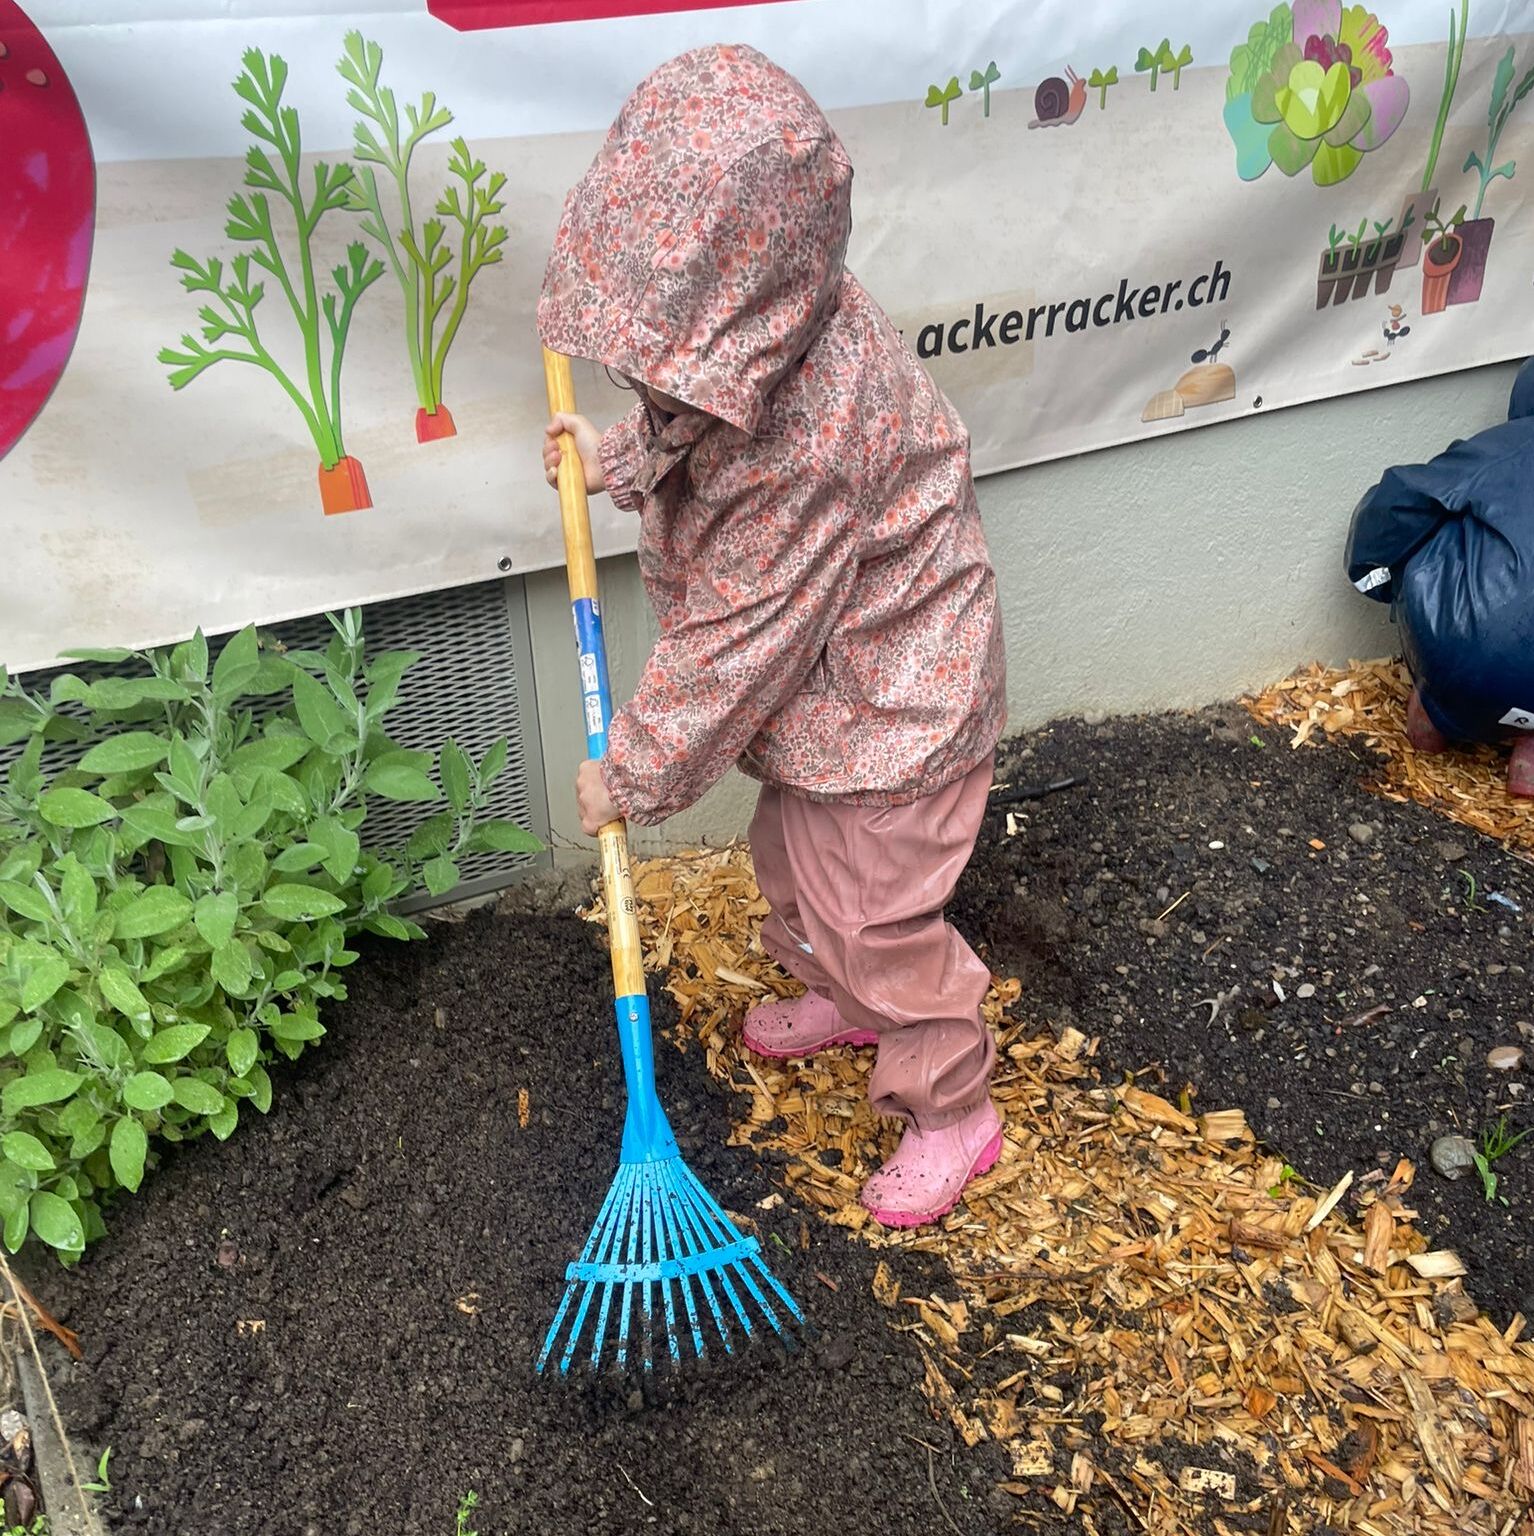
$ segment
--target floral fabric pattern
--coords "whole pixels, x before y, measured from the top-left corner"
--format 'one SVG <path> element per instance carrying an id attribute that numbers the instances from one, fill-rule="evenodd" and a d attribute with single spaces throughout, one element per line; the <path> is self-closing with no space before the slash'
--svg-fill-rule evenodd
<path id="1" fill-rule="evenodd" d="M 616 804 L 637 823 L 657 822 L 696 801 L 731 765 L 791 793 L 871 804 L 908 803 L 964 776 L 993 750 L 1004 723 L 1005 667 L 994 575 L 985 547 L 963 426 L 883 313 L 842 264 L 850 228 L 851 167 L 831 126 L 798 84 L 753 49 L 703 48 L 664 65 L 637 89 L 566 205 L 539 303 L 539 328 L 546 346 L 604 364 L 694 408 L 660 421 L 642 404 L 604 435 L 601 457 L 610 494 L 641 515 L 639 562 L 662 631 L 632 701 L 614 716 L 603 773 Z"/>

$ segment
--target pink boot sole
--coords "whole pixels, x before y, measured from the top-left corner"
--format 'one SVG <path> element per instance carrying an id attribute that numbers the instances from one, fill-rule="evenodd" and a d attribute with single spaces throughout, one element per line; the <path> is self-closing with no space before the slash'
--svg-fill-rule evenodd
<path id="1" fill-rule="evenodd" d="M 1508 786 L 1511 794 L 1517 798 L 1534 799 L 1534 738 L 1520 738 L 1513 748 L 1509 772 Z"/>
<path id="2" fill-rule="evenodd" d="M 771 1048 L 754 1039 L 748 1029 L 743 1029 L 742 1042 L 752 1053 L 767 1059 L 780 1060 L 805 1059 L 818 1052 L 835 1046 L 848 1045 L 856 1047 L 863 1047 L 877 1044 L 878 1035 L 873 1031 L 850 1030 L 801 1049 L 779 1049 Z"/>
<path id="3" fill-rule="evenodd" d="M 929 1211 L 919 1212 L 870 1208 L 871 1216 L 883 1226 L 895 1228 L 913 1228 L 937 1221 L 957 1207 L 969 1182 L 989 1171 L 999 1159 L 1003 1145 L 1003 1132 L 999 1130 L 980 1152 L 966 1177 L 965 1184 L 954 1198 L 945 1205 Z"/>

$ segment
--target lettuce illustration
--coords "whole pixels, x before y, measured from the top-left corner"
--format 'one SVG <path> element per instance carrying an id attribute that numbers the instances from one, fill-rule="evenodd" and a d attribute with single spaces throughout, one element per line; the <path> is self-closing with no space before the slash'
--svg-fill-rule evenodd
<path id="1" fill-rule="evenodd" d="M 1365 154 L 1385 143 L 1404 119 L 1410 95 L 1405 80 L 1393 73 L 1387 31 L 1363 4 L 1344 9 L 1339 0 L 1295 0 L 1252 28 L 1248 43 L 1233 51 L 1224 120 L 1236 148 L 1238 173 L 1243 180 L 1257 180 L 1272 165 L 1291 178 L 1308 169 L 1317 186 L 1336 185 L 1354 173 Z"/>

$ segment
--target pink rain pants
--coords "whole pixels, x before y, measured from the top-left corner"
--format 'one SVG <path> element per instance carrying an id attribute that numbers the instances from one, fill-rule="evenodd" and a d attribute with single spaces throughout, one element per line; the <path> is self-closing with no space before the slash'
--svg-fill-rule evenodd
<path id="1" fill-rule="evenodd" d="M 988 968 L 944 917 L 944 909 L 974 849 L 992 780 L 993 759 L 989 757 L 966 777 L 908 806 L 876 807 L 808 800 L 764 785 L 749 837 L 759 885 L 772 910 L 761 931 L 767 953 L 811 990 L 833 1002 L 845 1023 L 880 1035 L 869 1095 L 876 1111 L 929 1130 L 955 1122 L 984 1100 L 996 1048 L 979 1010 L 990 981 Z"/>

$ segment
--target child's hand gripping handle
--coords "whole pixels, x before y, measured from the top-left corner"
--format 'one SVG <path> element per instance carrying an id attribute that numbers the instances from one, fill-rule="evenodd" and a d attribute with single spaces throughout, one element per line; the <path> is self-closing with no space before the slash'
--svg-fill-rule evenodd
<path id="1" fill-rule="evenodd" d="M 589 758 L 603 758 L 612 711 L 584 470 L 572 436 L 567 433 L 559 440 L 562 452 L 558 480 L 569 588 L 579 655 L 582 697 Z M 645 990 L 640 939 L 629 868 L 625 823 L 619 819 L 601 828 L 599 839 L 616 996 L 620 999 L 643 997 Z M 543 349 L 548 404 L 552 414 L 574 414 L 577 410 L 569 358 Z"/>

